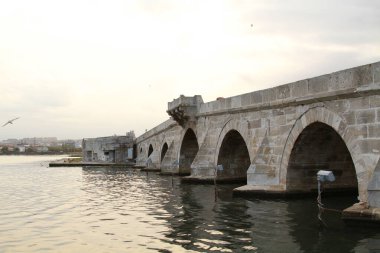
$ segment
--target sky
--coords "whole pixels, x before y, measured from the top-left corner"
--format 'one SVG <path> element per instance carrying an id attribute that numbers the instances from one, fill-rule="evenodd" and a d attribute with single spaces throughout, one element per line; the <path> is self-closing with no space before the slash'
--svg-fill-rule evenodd
<path id="1" fill-rule="evenodd" d="M 12 124 L 0 128 L 0 139 L 32 137 L 57 137 L 61 139 L 76 139 L 124 134 L 133 129 L 138 136 L 169 118 L 166 112 L 168 103 L 182 94 L 186 96 L 201 95 L 206 103 L 220 97 L 228 97 L 263 89 L 348 68 L 380 61 L 380 1 L 366 0 L 317 0 L 239 0 L 198 1 L 172 0 L 11 0 L 0 0 L 0 124 L 16 117 L 21 117 Z"/>

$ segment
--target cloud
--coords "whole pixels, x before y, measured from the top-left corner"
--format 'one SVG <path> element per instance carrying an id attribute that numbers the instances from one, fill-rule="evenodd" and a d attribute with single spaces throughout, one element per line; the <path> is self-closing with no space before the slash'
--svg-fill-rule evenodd
<path id="1" fill-rule="evenodd" d="M 26 115 L 20 124 L 26 124 L 39 132 L 52 136 L 62 136 L 91 137 L 123 132 L 133 129 L 139 134 L 167 119 L 166 108 L 168 102 L 182 94 L 190 96 L 201 95 L 206 102 L 220 96 L 227 97 L 376 61 L 380 57 L 379 3 L 367 0 L 363 1 L 304 1 L 299 0 L 283 1 L 170 1 L 128 1 L 116 0 L 108 1 L 70 0 L 63 2 L 43 0 L 29 1 L 17 0 L 0 2 L 0 32 L 2 36 L 0 43 L 0 86 L 2 97 L 0 104 L 1 117 L 7 118 L 16 114 Z M 7 133 L 0 133 L 0 139 L 11 135 L 22 137 L 23 132 L 9 128 Z"/>

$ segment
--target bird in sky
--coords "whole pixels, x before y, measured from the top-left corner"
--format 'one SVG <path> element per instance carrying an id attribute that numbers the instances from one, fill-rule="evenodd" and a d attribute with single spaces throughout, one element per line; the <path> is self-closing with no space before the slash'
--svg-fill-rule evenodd
<path id="1" fill-rule="evenodd" d="M 2 127 L 3 127 L 9 124 L 13 124 L 13 120 L 14 121 L 18 119 L 20 118 L 18 117 L 13 119 L 12 119 L 6 122 Z"/>

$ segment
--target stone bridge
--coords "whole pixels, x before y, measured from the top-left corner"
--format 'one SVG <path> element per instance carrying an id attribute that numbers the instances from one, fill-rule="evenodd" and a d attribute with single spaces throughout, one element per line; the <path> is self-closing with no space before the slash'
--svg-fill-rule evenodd
<path id="1" fill-rule="evenodd" d="M 268 89 L 226 98 L 219 98 L 213 102 L 204 103 L 201 96 L 188 97 L 182 96 L 168 103 L 168 113 L 171 118 L 137 138 L 137 164 L 168 174 L 174 173 L 188 175 L 185 179 L 197 181 L 213 181 L 215 176 L 218 181 L 241 181 L 245 182 L 236 191 L 240 192 L 276 194 L 306 193 L 315 191 L 317 187 L 316 174 L 318 170 L 332 170 L 337 181 L 325 185 L 325 189 L 331 191 L 355 190 L 362 207 L 379 209 L 380 203 L 380 62 L 375 63 L 291 83 Z"/>

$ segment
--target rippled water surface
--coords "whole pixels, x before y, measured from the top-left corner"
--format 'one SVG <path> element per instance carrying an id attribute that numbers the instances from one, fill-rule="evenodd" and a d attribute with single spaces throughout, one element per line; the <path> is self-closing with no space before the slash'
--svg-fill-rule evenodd
<path id="1" fill-rule="evenodd" d="M 321 227 L 317 219 L 317 209 L 314 199 L 290 200 L 263 200 L 232 197 L 232 189 L 238 185 L 218 185 L 218 197 L 215 203 L 214 185 L 192 185 L 180 184 L 179 177 L 166 177 L 131 169 L 97 168 L 47 168 L 47 161 L 58 157 L 37 156 L 0 156 L 0 252 L 380 252 L 380 229 L 374 228 L 345 226 L 340 220 L 337 214 L 323 214 L 328 228 Z M 342 209 L 350 205 L 353 199 L 340 197 L 325 199 L 325 203 L 331 207 Z"/>

